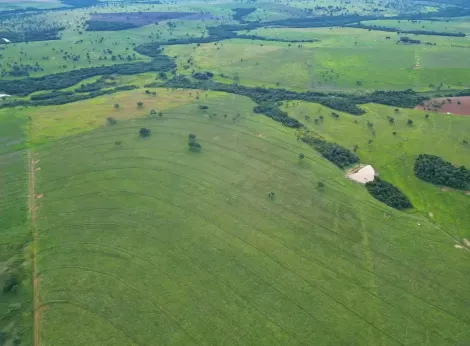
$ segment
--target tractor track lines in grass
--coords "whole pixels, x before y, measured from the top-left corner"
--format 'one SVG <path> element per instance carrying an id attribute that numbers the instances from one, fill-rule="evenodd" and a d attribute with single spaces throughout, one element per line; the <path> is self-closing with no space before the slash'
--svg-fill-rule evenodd
<path id="1" fill-rule="evenodd" d="M 328 267 L 324 262 L 320 261 L 320 265 L 327 269 L 344 278 L 355 285 L 364 290 L 376 298 L 380 300 L 401 312 L 403 315 L 408 317 L 412 319 L 416 319 L 416 317 L 412 317 L 405 313 L 401 309 L 377 296 L 377 295 L 364 288 L 358 283 L 335 271 Z M 166 243 L 179 251 L 184 255 L 193 261 L 196 259 L 187 256 L 185 252 L 173 246 L 167 241 L 157 237 L 155 237 L 146 232 L 141 232 L 146 234 L 155 239 L 157 239 Z M 282 244 L 291 251 L 293 251 L 298 256 L 308 260 L 313 260 L 299 254 L 298 254 L 291 248 Z M 431 333 L 438 336 L 450 341 L 452 339 L 447 339 L 446 337 L 442 336 L 438 333 L 431 331 Z M 428 302 L 424 301 L 426 303 L 443 312 L 446 312 L 441 309 Z M 130 226 L 119 224 L 119 225 L 124 227 L 131 228 Z M 424 327 L 423 322 L 419 319 L 422 327 Z M 416 298 L 423 301 L 420 297 L 416 297 L 416 296 L 412 294 Z M 101 225 L 105 223 L 96 223 L 96 225 Z M 73 226 L 71 225 L 65 225 L 62 227 Z M 318 260 L 314 260 L 314 262 L 318 262 Z M 85 224 L 89 226 L 89 223 Z M 455 342 L 453 339 L 451 342 Z M 400 290 L 407 291 L 402 289 Z"/>
<path id="2" fill-rule="evenodd" d="M 200 295 L 193 289 L 181 283 L 182 282 L 159 265 L 140 255 L 120 247 L 117 247 L 106 244 L 83 242 L 72 243 L 75 245 L 81 245 L 88 244 L 109 247 L 117 251 L 119 251 L 131 257 L 137 258 L 144 262 L 149 264 L 153 267 L 156 268 L 171 280 L 181 287 L 190 292 L 192 296 L 200 303 L 207 304 L 212 308 L 212 310 L 222 316 L 224 320 L 228 320 L 227 316 L 219 309 L 209 302 L 204 302 Z M 114 274 L 109 273 L 96 270 L 96 269 L 77 266 L 64 266 L 62 267 L 57 267 L 49 268 L 43 271 L 44 272 L 56 269 L 63 269 L 70 268 L 94 271 L 94 272 L 104 274 L 112 277 L 120 281 L 126 285 L 132 288 L 146 298 L 145 294 L 134 286 L 129 284 L 125 280 Z M 197 343 L 198 343 L 195 337 L 187 329 L 183 327 L 182 322 L 175 317 L 168 310 L 152 300 L 151 300 L 155 306 L 167 315 L 183 329 Z M 247 341 L 245 336 L 240 331 L 238 327 L 234 327 L 237 336 L 244 338 Z M 60 247 L 63 245 L 55 245 Z M 113 225 L 119 225 L 118 223 Z M 129 225 L 127 228 L 131 228 Z M 153 238 L 158 239 L 154 237 L 150 236 Z M 147 235 L 151 235 L 147 233 Z"/>
<path id="3" fill-rule="evenodd" d="M 100 314 L 81 304 L 67 300 L 60 299 L 58 300 L 53 300 L 43 301 L 40 306 L 41 308 L 43 307 L 64 304 L 66 304 L 85 311 L 99 318 L 109 325 L 120 334 L 124 335 L 124 336 L 134 344 L 139 345 L 143 345 L 124 332 L 123 332 L 122 328 L 120 328 L 111 322 L 107 318 Z"/>
<path id="4" fill-rule="evenodd" d="M 208 222 L 218 227 L 223 230 L 227 233 L 238 239 L 247 245 L 252 247 L 272 260 L 296 276 L 300 278 L 306 283 L 317 290 L 321 292 L 332 300 L 357 317 L 373 327 L 391 339 L 400 344 L 402 343 L 386 332 L 385 332 L 371 322 L 366 320 L 359 314 L 357 312 L 340 301 L 325 290 L 320 288 L 316 285 L 307 280 L 284 264 L 278 261 L 264 251 L 260 249 L 253 245 L 234 233 L 229 231 L 226 229 L 203 216 L 199 215 L 188 209 L 178 205 L 170 201 L 155 197 L 144 194 L 139 195 L 144 195 L 161 200 L 178 207 L 188 212 L 195 214 L 204 219 Z M 138 193 L 132 192 L 126 191 L 129 193 L 140 194 Z M 242 222 L 239 218 L 238 220 Z"/>
<path id="5" fill-rule="evenodd" d="M 367 289 L 361 286 L 360 283 L 354 281 L 345 276 L 337 271 L 334 270 L 327 266 L 326 263 L 318 259 L 315 259 L 301 255 L 291 248 L 280 241 L 275 236 L 273 237 L 262 231 L 256 227 L 241 220 L 233 215 L 229 214 L 229 215 L 237 220 L 241 223 L 243 223 L 268 237 L 282 246 L 291 251 L 297 256 L 303 258 L 311 263 L 314 261 L 318 265 L 330 271 L 334 272 L 337 276 L 341 277 L 367 292 L 376 298 L 391 306 L 400 311 L 403 315 L 408 317 L 411 319 L 415 318 L 410 316 L 405 313 L 399 308 L 389 302 L 386 301 Z M 458 319 L 463 322 L 470 323 L 460 319 L 454 315 L 438 307 L 433 304 L 423 300 L 407 291 L 403 290 L 404 291 L 411 294 L 413 297 L 417 298 L 439 310 L 448 314 Z M 368 271 L 375 276 L 377 276 L 372 271 Z M 208 203 L 207 201 L 204 202 Z"/>
<path id="6" fill-rule="evenodd" d="M 145 196 L 156 199 L 161 200 L 176 207 L 180 208 L 190 213 L 195 215 L 200 218 L 222 230 L 225 232 L 234 236 L 233 233 L 230 232 L 226 230 L 220 226 L 209 220 L 205 217 L 201 216 L 198 214 L 190 210 L 177 205 L 170 201 L 167 201 L 163 199 L 157 197 L 144 194 L 137 194 L 140 195 Z M 320 321 L 310 313 L 309 313 L 315 320 Z M 108 245 L 102 244 L 103 246 L 107 246 Z M 43 252 L 47 249 L 42 249 Z M 235 236 L 236 238 L 240 240 L 240 239 Z M 73 244 L 77 244 L 79 243 L 75 243 Z M 244 242 L 246 241 L 241 241 Z M 138 256 L 140 255 L 135 255 Z"/>
<path id="7" fill-rule="evenodd" d="M 309 221 L 313 221 L 309 219 L 302 216 L 300 217 L 302 217 Z M 383 239 L 385 240 L 383 241 L 385 241 L 389 242 L 390 243 L 387 239 L 386 241 L 385 239 L 381 237 L 378 238 Z M 201 184 L 199 182 L 194 181 L 192 182 L 197 183 Z M 405 249 L 403 250 L 409 251 L 411 250 Z M 56 201 L 49 201 L 51 203 Z M 390 244 L 392 244 L 396 246 L 398 246 L 393 243 Z M 187 178 L 185 178 L 188 180 L 191 180 Z M 285 191 L 283 191 L 286 193 L 289 193 Z M 214 178 L 217 178 L 215 175 Z M 147 159 L 151 159 L 153 158 L 149 158 Z M 293 213 L 297 215 L 299 214 Z M 338 234 L 337 234 L 338 236 L 340 235 Z M 347 239 L 349 239 L 348 237 Z"/>
<path id="8" fill-rule="evenodd" d="M 267 314 L 258 308 L 251 302 L 244 297 L 231 286 L 224 280 L 215 274 L 204 266 L 199 263 L 198 266 L 210 274 L 218 280 L 224 283 L 224 285 L 228 287 L 235 295 L 239 297 L 254 309 L 263 315 L 272 323 L 276 325 L 287 335 L 293 336 L 288 332 L 276 322 L 270 318 Z M 151 236 L 153 238 L 163 242 L 174 249 L 175 249 L 181 254 L 190 259 L 191 263 L 197 262 L 197 258 L 188 256 L 185 252 L 178 248 L 172 245 L 167 241 L 157 237 Z M 150 236 L 150 234 L 145 232 L 147 234 Z M 125 226 L 128 227 L 130 226 Z"/>
<path id="9" fill-rule="evenodd" d="M 149 158 L 145 158 L 148 160 L 152 160 L 155 158 L 147 157 Z M 427 239 L 428 238 L 422 237 L 423 239 Z M 435 240 L 428 239 L 428 240 L 435 241 Z M 218 178 L 216 177 L 214 176 L 214 178 Z M 288 193 L 287 191 L 286 193 Z M 406 233 L 408 233 L 407 231 Z M 135 157 L 134 158 L 135 160 Z"/>

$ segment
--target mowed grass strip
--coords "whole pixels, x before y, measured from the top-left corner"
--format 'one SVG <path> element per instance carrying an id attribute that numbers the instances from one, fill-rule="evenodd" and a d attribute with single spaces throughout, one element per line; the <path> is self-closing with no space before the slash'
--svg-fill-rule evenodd
<path id="1" fill-rule="evenodd" d="M 342 172 L 295 138 L 294 132 L 261 115 L 250 113 L 254 102 L 244 97 L 226 95 L 219 97 L 201 97 L 198 102 L 169 109 L 163 117 L 135 119 L 56 141 L 38 148 L 41 171 L 37 174 L 38 192 L 44 194 L 38 214 L 40 292 L 45 311 L 41 327 L 42 339 L 54 344 L 112 343 L 117 344 L 195 344 L 199 343 L 234 344 L 332 344 L 349 343 L 376 345 L 424 344 L 445 345 L 470 340 L 467 325 L 470 321 L 464 298 L 470 291 L 465 278 L 469 271 L 467 252 L 453 249 L 453 242 L 423 216 L 400 213 L 373 200 L 362 187 L 345 179 Z M 188 133 L 195 133 L 202 148 L 200 153 L 188 151 Z M 137 135 L 141 126 L 151 129 L 152 135 L 144 140 Z M 60 323 L 65 317 L 83 327 L 78 338 L 74 323 Z M 327 184 L 323 190 L 317 190 L 316 183 L 321 180 Z M 200 110 L 197 103 L 208 105 L 208 111 Z M 305 154 L 305 160 L 297 159 L 300 152 Z M 267 197 L 270 192 L 275 192 L 274 200 Z"/>

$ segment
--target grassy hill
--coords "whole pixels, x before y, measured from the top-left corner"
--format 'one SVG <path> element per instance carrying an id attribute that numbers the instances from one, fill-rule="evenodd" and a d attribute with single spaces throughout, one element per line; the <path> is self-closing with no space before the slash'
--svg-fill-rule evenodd
<path id="1" fill-rule="evenodd" d="M 293 131 L 251 111 L 253 104 L 248 98 L 224 94 L 206 98 L 201 91 L 201 99 L 168 110 L 162 116 L 126 120 L 88 132 L 58 139 L 32 150 L 35 165 L 37 215 L 40 318 L 40 339 L 56 345 L 111 344 L 196 344 L 200 343 L 233 344 L 342 344 L 375 345 L 418 344 L 447 345 L 469 340 L 467 324 L 470 316 L 464 302 L 470 288 L 466 283 L 468 251 L 454 249 L 452 240 L 423 215 L 397 212 L 374 200 L 363 187 L 344 178 L 344 173 L 294 137 Z M 188 133 L 194 133 L 202 147 L 200 152 L 189 151 Z M 153 131 L 149 138 L 139 138 L 138 131 L 143 127 Z M 62 106 L 69 107 L 71 115 L 79 103 Z M 199 110 L 200 103 L 209 106 L 207 111 Z M 94 100 L 82 101 L 93 108 Z M 316 187 L 319 181 L 326 183 L 323 188 Z"/>
<path id="2" fill-rule="evenodd" d="M 425 117 L 426 112 L 418 110 L 401 109 L 397 113 L 394 107 L 390 107 L 371 104 L 363 106 L 367 113 L 358 118 L 342 112 L 338 119 L 332 117 L 330 109 L 314 104 L 298 102 L 283 105 L 290 115 L 308 124 L 309 129 L 332 141 L 351 149 L 357 146 L 357 152 L 362 162 L 371 164 L 377 169 L 380 176 L 396 185 L 409 196 L 413 205 L 425 216 L 443 226 L 443 232 L 448 234 L 459 242 L 466 238 L 470 238 L 470 216 L 467 212 L 470 196 L 464 191 L 457 191 L 423 182 L 414 175 L 413 168 L 417 156 L 422 153 L 429 153 L 442 157 L 458 166 L 470 167 L 470 146 L 463 143 L 470 137 L 467 130 L 470 125 L 470 117 L 464 117 L 430 113 Z M 314 119 L 323 116 L 325 120 L 315 124 Z M 388 117 L 393 117 L 395 123 L 391 123 Z M 311 117 L 310 122 L 305 119 L 306 115 Z M 408 126 L 408 120 L 412 120 L 413 124 Z M 373 127 L 367 126 L 368 121 L 372 123 Z"/>

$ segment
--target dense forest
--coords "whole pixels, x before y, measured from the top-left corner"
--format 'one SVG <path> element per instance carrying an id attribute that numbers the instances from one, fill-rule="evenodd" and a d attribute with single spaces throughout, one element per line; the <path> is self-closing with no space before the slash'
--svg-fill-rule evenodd
<path id="1" fill-rule="evenodd" d="M 387 205 L 393 208 L 400 210 L 412 208 L 412 205 L 408 198 L 396 187 L 393 185 L 376 177 L 374 181 L 366 183 L 366 187 L 368 191 L 373 197 Z"/>
<path id="2" fill-rule="evenodd" d="M 347 149 L 335 143 L 329 142 L 325 140 L 318 138 L 307 136 L 305 136 L 300 139 L 304 142 L 312 146 L 316 150 L 325 158 L 340 168 L 344 168 L 351 165 L 359 162 L 359 157 Z"/>
<path id="3" fill-rule="evenodd" d="M 469 170 L 463 166 L 457 167 L 437 156 L 426 154 L 420 154 L 415 162 L 414 172 L 417 177 L 425 181 L 436 185 L 440 185 L 465 190 L 470 190 L 470 170 Z"/>

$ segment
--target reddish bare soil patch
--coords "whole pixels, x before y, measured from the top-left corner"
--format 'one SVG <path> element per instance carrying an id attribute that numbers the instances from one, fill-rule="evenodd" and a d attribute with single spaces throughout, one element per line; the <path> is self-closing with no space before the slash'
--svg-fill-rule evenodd
<path id="1" fill-rule="evenodd" d="M 419 109 L 433 112 L 448 113 L 455 115 L 463 115 L 470 116 L 470 96 L 465 96 L 461 97 L 435 98 L 424 102 L 424 106 L 418 106 L 414 109 Z"/>
<path id="2" fill-rule="evenodd" d="M 90 20 L 93 21 L 97 21 L 116 22 L 134 24 L 132 25 L 140 26 L 152 24 L 161 21 L 176 19 L 181 20 L 191 20 L 214 19 L 214 17 L 209 13 L 183 12 L 143 12 L 141 13 L 108 13 L 92 14 Z"/>

